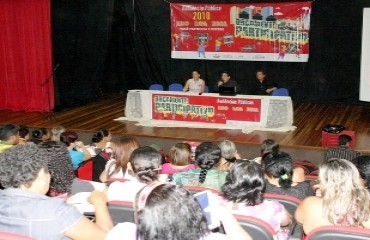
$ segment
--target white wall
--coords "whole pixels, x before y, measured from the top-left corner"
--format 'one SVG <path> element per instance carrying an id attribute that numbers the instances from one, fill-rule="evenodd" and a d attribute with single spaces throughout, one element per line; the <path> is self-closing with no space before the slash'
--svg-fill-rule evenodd
<path id="1" fill-rule="evenodd" d="M 360 91 L 360 100 L 370 102 L 370 8 L 364 8 L 363 17 L 363 21 L 362 42 L 362 47 L 361 66 L 361 70 Z"/>

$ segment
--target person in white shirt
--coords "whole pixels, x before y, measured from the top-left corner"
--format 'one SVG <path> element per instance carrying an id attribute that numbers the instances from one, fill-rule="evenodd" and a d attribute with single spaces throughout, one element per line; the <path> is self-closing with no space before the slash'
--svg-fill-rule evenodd
<path id="1" fill-rule="evenodd" d="M 200 78 L 200 74 L 199 71 L 193 71 L 192 74 L 192 78 L 187 80 L 183 89 L 184 92 L 190 91 L 188 92 L 203 93 L 205 90 L 205 82 L 204 80 Z"/>

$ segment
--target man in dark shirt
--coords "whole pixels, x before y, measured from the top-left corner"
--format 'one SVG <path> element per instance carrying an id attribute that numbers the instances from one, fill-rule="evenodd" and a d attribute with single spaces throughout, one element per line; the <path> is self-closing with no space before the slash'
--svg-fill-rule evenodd
<path id="1" fill-rule="evenodd" d="M 265 71 L 261 70 L 257 70 L 259 71 L 256 71 L 256 78 L 248 87 L 247 91 L 249 95 L 271 95 L 272 92 L 277 89 L 277 84 L 273 81 L 266 78 L 266 74 Z"/>
<path id="2" fill-rule="evenodd" d="M 339 147 L 335 148 L 330 148 L 326 151 L 325 155 L 324 160 L 327 161 L 332 158 L 346 159 L 347 160 L 351 161 L 357 157 L 361 155 L 361 153 L 354 150 L 349 149 L 349 145 L 352 140 L 353 139 L 349 136 L 345 134 L 343 134 L 339 136 Z"/>
<path id="3" fill-rule="evenodd" d="M 216 87 L 215 85 L 215 89 L 218 93 L 220 85 L 221 86 L 226 87 L 234 87 L 236 88 L 236 92 L 239 92 L 239 87 L 236 81 L 232 80 L 231 77 L 230 73 L 226 71 L 225 71 L 221 73 L 221 78 L 222 79 L 218 80 Z"/>

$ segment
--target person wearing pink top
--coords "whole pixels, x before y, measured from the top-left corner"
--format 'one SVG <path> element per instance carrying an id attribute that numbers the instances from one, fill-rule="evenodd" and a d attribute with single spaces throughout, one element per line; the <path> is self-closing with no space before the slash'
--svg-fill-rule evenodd
<path id="1" fill-rule="evenodd" d="M 196 168 L 195 164 L 190 164 L 191 154 L 191 148 L 189 144 L 187 143 L 177 143 L 176 145 L 172 147 L 169 154 L 170 162 L 171 163 L 166 163 L 162 165 L 161 172 L 159 173 L 164 174 L 173 174 L 179 172 L 185 172 L 189 170 L 190 169 L 194 169 Z"/>

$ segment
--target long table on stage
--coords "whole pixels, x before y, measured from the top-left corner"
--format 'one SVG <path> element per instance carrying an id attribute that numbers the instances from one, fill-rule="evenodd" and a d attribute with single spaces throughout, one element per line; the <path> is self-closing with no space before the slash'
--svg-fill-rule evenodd
<path id="1" fill-rule="evenodd" d="M 284 96 L 263 96 L 249 95 L 223 96 L 213 93 L 204 93 L 201 95 L 195 93 L 187 92 L 155 91 L 145 90 L 130 90 L 127 95 L 125 114 L 127 118 L 138 119 L 143 118 L 157 120 L 184 121 L 188 122 L 217 123 L 230 125 L 251 126 L 266 128 L 271 128 L 290 127 L 293 123 L 293 110 L 291 98 Z"/>

